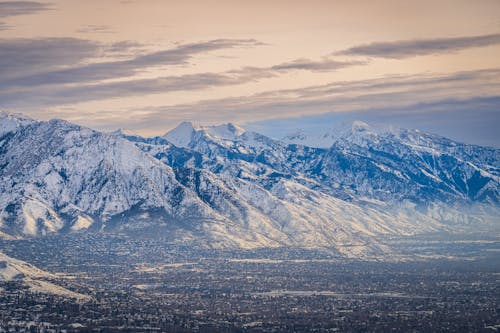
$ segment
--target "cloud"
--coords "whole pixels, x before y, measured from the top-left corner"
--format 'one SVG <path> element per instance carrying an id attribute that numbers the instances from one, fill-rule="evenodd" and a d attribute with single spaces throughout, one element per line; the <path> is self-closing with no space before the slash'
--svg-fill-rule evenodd
<path id="1" fill-rule="evenodd" d="M 200 73 L 177 76 L 163 77 L 148 79 L 139 79 L 107 83 L 86 85 L 68 86 L 40 86 L 33 89 L 28 89 L 18 90 L 14 92 L 5 90 L 0 92 L 0 106 L 7 107 L 46 106 L 75 103 L 112 98 L 124 96 L 144 95 L 167 92 L 184 91 L 204 89 L 212 87 L 241 84 L 267 77 L 272 74 L 261 71 L 250 71 L 237 74 L 231 73 Z"/>
<path id="2" fill-rule="evenodd" d="M 227 74 L 233 74 L 240 75 L 244 77 L 252 76 L 262 78 L 274 77 L 286 73 L 299 70 L 313 72 L 329 72 L 338 70 L 344 68 L 359 65 L 364 65 L 368 62 L 356 61 L 339 61 L 326 57 L 318 61 L 302 58 L 267 67 L 256 67 L 248 66 L 238 69 L 228 71 Z"/>
<path id="3" fill-rule="evenodd" d="M 236 84 L 260 79 L 260 75 L 268 75 L 267 71 L 254 71 L 242 72 L 237 75 L 225 73 L 203 73 L 129 83 L 117 82 L 103 89 L 95 85 L 84 87 L 70 87 L 60 91 L 41 90 L 18 97 L 26 104 L 36 106 L 40 117 L 59 117 L 102 129 L 130 128 L 147 135 L 161 134 L 185 120 L 206 123 L 218 123 L 230 121 L 242 124 L 251 123 L 253 129 L 269 130 L 272 135 L 279 136 L 280 128 L 292 128 L 291 124 L 301 125 L 294 127 L 314 126 L 323 127 L 335 121 L 360 119 L 372 123 L 376 122 L 417 128 L 443 134 L 463 141 L 498 146 L 497 124 L 500 117 L 500 68 L 486 70 L 441 74 L 404 75 L 375 79 L 352 81 L 336 81 L 326 84 L 294 89 L 276 90 L 245 96 L 206 100 L 188 104 L 157 106 L 145 105 L 141 108 L 85 110 L 67 104 L 82 100 L 82 96 L 92 99 L 147 93 L 166 90 L 199 89 L 210 86 Z M 0 101 L 9 102 L 9 94 L 0 92 Z M 62 105 L 56 108 L 45 109 L 45 105 Z"/>
<path id="4" fill-rule="evenodd" d="M 337 61 L 333 59 L 328 58 L 324 58 L 319 61 L 315 61 L 308 59 L 302 58 L 290 62 L 286 62 L 281 64 L 270 67 L 270 70 L 280 71 L 301 70 L 316 72 L 323 72 L 334 71 L 343 68 L 355 65 L 363 65 L 367 62 L 354 61 L 346 62 L 341 61 Z"/>
<path id="5" fill-rule="evenodd" d="M 143 50 L 146 45 L 133 41 L 124 40 L 126 41 L 121 41 L 102 45 L 102 53 L 106 56 L 110 55 L 108 56 L 115 57 L 113 56 L 129 57 L 133 54 L 137 54 L 144 51 Z"/>
<path id="6" fill-rule="evenodd" d="M 31 14 L 41 11 L 50 9 L 51 7 L 47 4 L 39 2 L 29 1 L 4 1 L 0 3 L 0 18 L 12 16 Z"/>
<path id="7" fill-rule="evenodd" d="M 396 113 L 417 115 L 420 111 L 426 110 L 430 116 L 432 108 L 442 113 L 447 109 L 453 118 L 453 108 L 462 101 L 498 96 L 500 89 L 500 68 L 490 70 L 465 72 L 443 75 L 398 76 L 380 79 L 364 80 L 349 82 L 333 82 L 329 84 L 296 89 L 278 90 L 251 95 L 201 101 L 191 104 L 144 107 L 137 109 L 110 111 L 113 117 L 97 113 L 92 115 L 93 123 L 86 124 L 96 126 L 117 126 L 160 133 L 184 120 L 212 123 L 232 121 L 239 123 L 254 122 L 258 120 L 311 116 L 332 113 L 354 114 L 359 111 L 365 114 L 378 110 L 377 118 L 386 115 L 388 122 Z M 204 82 L 197 83 L 199 78 L 192 77 L 192 85 L 213 83 L 215 78 L 207 75 Z M 438 110 L 439 103 L 448 99 L 453 95 L 456 103 L 441 104 L 442 108 Z M 72 113 L 60 115 L 71 120 Z M 120 117 L 122 111 L 127 113 L 127 118 Z M 469 103 L 469 111 L 474 112 L 473 106 Z M 500 110 L 498 103 L 495 110 Z M 414 102 L 421 101 L 419 105 Z"/>
<path id="8" fill-rule="evenodd" d="M 96 55 L 100 47 L 98 43 L 92 41 L 74 38 L 37 38 L 35 39 L 0 39 L 0 84 L 5 84 L 11 78 L 39 72 L 45 72 L 60 67 L 73 66 L 85 59 Z"/>
<path id="9" fill-rule="evenodd" d="M 47 10 L 52 8 L 47 4 L 38 2 L 30 1 L 2 1 L 0 4 L 0 18 L 6 18 L 12 16 L 25 15 L 29 14 L 33 14 L 37 12 Z M 8 30 L 12 28 L 12 27 L 4 22 L 0 22 L 0 31 L 4 30 Z"/>
<path id="10" fill-rule="evenodd" d="M 112 33 L 114 32 L 110 26 L 108 25 L 86 25 L 77 30 L 77 32 L 82 33 Z"/>
<path id="11" fill-rule="evenodd" d="M 338 55 L 345 55 L 362 56 L 377 57 L 395 59 L 401 59 L 423 55 L 456 52 L 468 48 L 481 47 L 500 44 L 500 34 L 488 34 L 490 35 L 469 36 L 463 37 L 445 38 L 427 39 L 405 40 L 389 42 L 376 42 L 368 44 L 356 46 L 350 48 L 336 53 Z"/>
<path id="12" fill-rule="evenodd" d="M 210 51 L 240 47 L 252 47 L 264 44 L 252 39 L 218 39 L 199 43 L 181 44 L 174 48 L 147 53 L 143 53 L 130 57 L 131 52 L 137 53 L 144 46 L 134 42 L 124 41 L 106 45 L 91 41 L 74 38 L 46 38 L 44 39 L 24 39 L 0 40 L 0 106 L 23 106 L 30 105 L 47 106 L 106 99 L 124 96 L 143 95 L 168 92 L 197 90 L 230 85 L 237 85 L 278 76 L 293 71 L 301 70 L 315 72 L 333 71 L 350 66 L 366 64 L 358 61 L 344 62 L 325 57 L 319 60 L 299 59 L 267 67 L 245 67 L 218 73 L 199 73 L 176 76 L 169 76 L 135 80 L 133 76 L 151 67 L 162 65 L 183 65 L 188 63 L 193 56 Z M 92 58 L 99 56 L 113 56 L 113 61 L 91 62 Z M 116 60 L 116 57 L 128 56 L 126 60 Z M 108 79 L 115 79 L 115 82 L 99 82 Z"/>
<path id="13" fill-rule="evenodd" d="M 331 65 L 332 61 L 328 60 L 323 62 L 311 62 L 289 63 L 268 67 L 249 67 L 218 73 L 199 73 L 176 76 L 170 76 L 147 79 L 132 79 L 121 81 L 92 84 L 85 84 L 69 86 L 63 85 L 54 85 L 54 83 L 67 83 L 67 71 L 64 70 L 30 76 L 28 82 L 26 78 L 11 80 L 4 84 L 4 93 L 0 93 L 0 106 L 25 106 L 30 105 L 47 106 L 82 102 L 126 96 L 148 95 L 159 93 L 169 93 L 179 91 L 188 91 L 243 84 L 277 76 L 290 71 L 295 70 L 324 71 L 327 67 L 329 71 L 358 64 L 358 62 L 334 62 L 335 66 Z M 144 63 L 140 68 L 152 63 L 158 63 L 157 58 L 150 61 L 136 61 L 144 56 L 134 59 L 134 65 L 127 64 L 122 67 L 122 62 L 99 63 L 92 66 L 93 71 L 88 72 L 89 66 L 83 67 L 81 71 L 71 69 L 72 79 L 76 82 L 83 82 L 111 77 L 113 67 L 121 76 L 127 68 L 134 69 L 138 63 Z M 172 64 L 183 61 L 190 57 L 190 53 L 181 53 L 171 58 Z M 22 89 L 6 89 L 18 83 Z M 65 73 L 61 76 L 55 75 L 54 73 Z"/>
<path id="14" fill-rule="evenodd" d="M 183 44 L 171 49 L 142 54 L 126 60 L 108 61 L 48 70 L 30 75 L 20 75 L 10 80 L 3 80 L 0 85 L 4 87 L 15 87 L 77 83 L 83 84 L 88 82 L 132 76 L 150 67 L 162 65 L 184 65 L 195 55 L 211 51 L 241 47 L 253 47 L 262 43 L 252 39 L 217 39 L 204 42 Z M 22 67 L 23 64 L 30 66 L 37 62 L 37 58 L 40 53 L 52 67 L 61 64 L 61 58 L 68 59 L 60 56 L 51 62 L 50 58 L 55 52 L 47 47 L 43 48 L 47 43 L 60 50 L 62 54 L 70 53 L 84 46 L 92 46 L 87 49 L 92 54 L 82 54 L 80 60 L 93 55 L 97 55 L 97 51 L 103 49 L 102 45 L 79 39 L 41 39 L 37 40 L 17 40 L 0 42 L 0 48 L 6 47 L 11 60 L 0 58 L 0 67 L 5 67 L 3 62 L 12 63 L 17 67 Z M 126 43 L 115 43 L 110 50 L 114 51 L 131 46 Z M 16 61 L 18 55 L 26 60 Z M 67 43 L 75 43 L 76 47 Z M 66 65 L 76 65 L 75 63 Z"/>

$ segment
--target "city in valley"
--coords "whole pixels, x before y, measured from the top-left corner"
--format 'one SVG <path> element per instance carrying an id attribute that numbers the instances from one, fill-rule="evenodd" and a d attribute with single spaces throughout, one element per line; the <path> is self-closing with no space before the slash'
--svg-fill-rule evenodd
<path id="1" fill-rule="evenodd" d="M 122 235 L 76 234 L 69 236 L 51 236 L 32 240 L 1 241 L 0 245 L 7 255 L 25 260 L 54 275 L 33 280 L 27 275 L 21 275 L 0 284 L 0 326 L 2 332 L 349 332 L 428 331 L 451 332 L 494 332 L 499 329 L 499 242 L 487 237 L 446 240 L 438 236 L 422 239 L 389 239 L 385 240 L 400 250 L 399 259 L 390 261 L 380 258 L 349 261 L 330 249 L 268 249 L 245 251 L 211 250 L 147 239 L 141 240 Z M 38 281 L 46 281 L 63 288 L 39 292 L 32 287 Z"/>

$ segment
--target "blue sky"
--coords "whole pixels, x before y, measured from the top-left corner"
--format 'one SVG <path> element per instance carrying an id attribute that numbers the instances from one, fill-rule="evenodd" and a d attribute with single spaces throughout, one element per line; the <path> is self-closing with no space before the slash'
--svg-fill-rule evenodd
<path id="1" fill-rule="evenodd" d="M 278 0 L 274 1 L 215 0 L 197 1 L 146 0 L 140 1 L 63 1 L 0 1 L 0 110 L 20 112 L 37 119 L 61 118 L 98 129 L 107 130 L 126 128 L 143 135 L 159 135 L 183 121 L 207 124 L 234 122 L 276 137 L 300 127 L 319 130 L 337 123 L 360 119 L 366 122 L 422 129 L 467 142 L 498 147 L 500 140 L 500 25 L 500 2 L 495 0 L 383 1 Z"/>

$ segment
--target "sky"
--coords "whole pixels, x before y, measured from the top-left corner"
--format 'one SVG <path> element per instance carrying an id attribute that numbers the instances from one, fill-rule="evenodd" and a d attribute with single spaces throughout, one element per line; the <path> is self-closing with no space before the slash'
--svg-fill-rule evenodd
<path id="1" fill-rule="evenodd" d="M 427 130 L 464 142 L 500 147 L 500 0 L 369 1 L 353 0 L 182 0 L 55 0 L 51 1 L 0 1 L 0 110 L 22 113 L 36 119 L 60 118 L 100 130 L 127 129 L 144 136 L 161 135 L 182 121 L 209 124 L 232 122 L 277 137 L 300 128 L 319 130 L 353 120 Z"/>

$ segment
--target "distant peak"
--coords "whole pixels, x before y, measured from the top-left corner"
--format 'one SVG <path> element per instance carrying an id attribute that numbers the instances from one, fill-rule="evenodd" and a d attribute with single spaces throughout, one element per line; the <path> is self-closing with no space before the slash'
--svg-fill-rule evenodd
<path id="1" fill-rule="evenodd" d="M 282 139 L 283 140 L 286 142 L 289 141 L 298 140 L 302 140 L 307 139 L 307 133 L 302 129 L 295 129 L 294 131 L 289 134 L 285 135 Z"/>
<path id="2" fill-rule="evenodd" d="M 34 121 L 33 119 L 24 115 L 20 113 L 16 113 L 2 110 L 0 110 L 0 121 L 9 120 L 17 120 L 30 121 Z"/>
<path id="3" fill-rule="evenodd" d="M 188 121 L 184 121 L 180 123 L 176 128 L 189 128 L 194 129 L 195 127 L 192 122 Z"/>
<path id="4" fill-rule="evenodd" d="M 356 120 L 352 122 L 351 129 L 354 131 L 359 132 L 366 131 L 371 129 L 370 125 L 362 121 Z"/>
<path id="5" fill-rule="evenodd" d="M 35 122 L 34 120 L 21 114 L 17 113 L 13 113 L 4 111 L 0 111 L 0 136 L 7 133 L 16 131 L 19 127 L 27 125 Z"/>
<path id="6" fill-rule="evenodd" d="M 137 134 L 133 131 L 129 129 L 120 128 L 114 131 L 110 132 L 110 134 L 118 136 L 137 136 Z"/>
<path id="7" fill-rule="evenodd" d="M 234 139 L 245 133 L 245 129 L 239 126 L 232 123 L 226 123 L 226 124 L 211 126 L 204 127 L 203 130 L 204 130 L 212 136 L 223 139 Z"/>
<path id="8" fill-rule="evenodd" d="M 197 130 L 196 129 L 196 128 L 192 122 L 186 121 L 184 121 L 180 123 L 175 127 L 167 132 L 164 136 L 166 136 L 172 133 L 175 133 L 188 131 L 188 132 Z"/>
<path id="9" fill-rule="evenodd" d="M 188 147 L 189 143 L 190 143 L 194 133 L 195 133 L 195 128 L 191 122 L 183 121 L 178 126 L 166 133 L 163 137 L 168 141 L 178 147 Z"/>
<path id="10" fill-rule="evenodd" d="M 309 130 L 297 129 L 284 137 L 282 140 L 287 143 L 298 144 L 314 147 L 325 148 L 331 147 L 336 141 L 346 139 L 351 140 L 358 138 L 370 137 L 379 133 L 379 126 L 372 126 L 362 121 L 356 120 L 336 124 L 330 127 L 310 129 Z"/>
<path id="11" fill-rule="evenodd" d="M 227 123 L 226 126 L 231 130 L 236 132 L 240 131 L 238 132 L 244 132 L 245 130 L 241 127 L 235 124 L 231 123 Z"/>
<path id="12" fill-rule="evenodd" d="M 343 137 L 349 137 L 353 135 L 360 136 L 378 136 L 382 135 L 393 134 L 398 135 L 401 131 L 400 127 L 390 125 L 376 124 L 372 125 L 362 121 L 356 120 L 351 123 L 342 123 L 337 130 L 340 138 Z"/>

